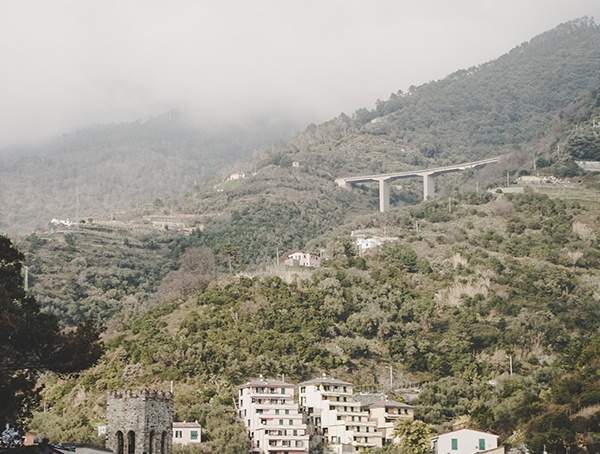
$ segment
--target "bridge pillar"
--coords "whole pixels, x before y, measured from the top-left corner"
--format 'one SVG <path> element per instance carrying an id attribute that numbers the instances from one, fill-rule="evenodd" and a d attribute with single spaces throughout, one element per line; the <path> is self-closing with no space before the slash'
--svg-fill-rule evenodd
<path id="1" fill-rule="evenodd" d="M 383 179 L 379 179 L 379 204 L 380 212 L 385 212 L 389 210 L 390 200 L 390 185 L 389 180 Z"/>
<path id="2" fill-rule="evenodd" d="M 423 200 L 429 200 L 433 198 L 435 193 L 435 184 L 433 174 L 429 173 L 430 174 L 422 174 L 423 178 Z"/>

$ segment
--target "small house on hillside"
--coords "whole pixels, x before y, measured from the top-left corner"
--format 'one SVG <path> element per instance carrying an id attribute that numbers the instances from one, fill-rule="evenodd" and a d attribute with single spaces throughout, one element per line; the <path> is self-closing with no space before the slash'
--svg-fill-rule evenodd
<path id="1" fill-rule="evenodd" d="M 469 429 L 461 429 L 456 431 L 438 435 L 431 438 L 431 450 L 432 454 L 473 454 L 494 451 L 498 448 L 498 436 L 493 434 L 483 432 Z"/>
<path id="2" fill-rule="evenodd" d="M 195 444 L 201 442 L 201 425 L 197 421 L 193 422 L 188 422 L 185 421 L 181 422 L 173 422 L 173 444 L 186 445 Z"/>
<path id="3" fill-rule="evenodd" d="M 316 254 L 308 253 L 299 251 L 289 255 L 287 259 L 284 264 L 288 266 L 295 266 L 308 267 L 319 268 L 321 264 L 320 261 L 320 256 Z"/>

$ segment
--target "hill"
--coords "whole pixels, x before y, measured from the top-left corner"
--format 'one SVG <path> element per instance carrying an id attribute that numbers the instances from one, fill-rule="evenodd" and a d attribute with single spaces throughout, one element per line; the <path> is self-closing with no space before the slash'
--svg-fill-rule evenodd
<path id="1" fill-rule="evenodd" d="M 12 234 L 22 234 L 47 225 L 52 218 L 79 220 L 103 216 L 147 206 L 158 200 L 165 205 L 195 186 L 202 186 L 229 167 L 236 161 L 246 159 L 258 148 L 273 141 L 289 138 L 296 126 L 288 122 L 268 119 L 257 120 L 255 124 L 207 127 L 199 128 L 178 112 L 170 112 L 161 116 L 136 122 L 107 125 L 96 125 L 64 136 L 34 149 L 5 151 L 0 154 L 0 230 Z"/>
<path id="2" fill-rule="evenodd" d="M 203 227 L 188 235 L 164 229 L 149 238 L 130 233 L 103 239 L 105 247 L 96 246 L 87 233 L 65 232 L 26 238 L 24 247 L 39 242 L 27 260 L 45 270 L 33 290 L 41 297 L 45 286 L 73 280 L 91 291 L 107 291 L 98 301 L 117 295 L 116 303 L 137 294 L 149 302 L 152 290 L 163 287 L 152 303 L 155 309 L 130 318 L 122 317 L 117 303 L 105 316 L 116 314 L 122 327 L 112 323 L 107 352 L 98 365 L 75 378 L 45 377 L 44 400 L 53 410 L 37 412 L 31 426 L 50 435 L 82 440 L 93 439 L 93 423 L 104 415 L 106 391 L 131 387 L 165 388 L 175 381 L 177 419 L 200 420 L 210 438 L 203 452 L 243 452 L 243 430 L 234 418 L 235 386 L 261 373 L 298 382 L 322 372 L 356 383 L 358 391 L 382 390 L 398 400 L 408 396 L 403 384 L 418 383 L 417 415 L 441 432 L 459 424 L 497 432 L 511 446 L 526 443 L 533 453 L 593 452 L 598 450 L 600 383 L 598 216 L 599 175 L 582 171 L 574 159 L 596 155 L 595 120 L 600 113 L 597 85 L 598 28 L 586 19 L 558 27 L 489 64 L 393 97 L 372 111 L 363 110 L 308 129 L 288 143 L 269 146 L 244 168 L 247 177 L 214 189 L 196 188 L 169 206 L 156 206 L 156 211 L 186 213 L 201 217 Z M 439 179 L 436 199 L 422 204 L 410 183 L 394 191 L 391 211 L 378 214 L 375 189 L 365 186 L 349 192 L 335 185 L 334 177 L 454 162 L 505 153 L 506 157 L 496 168 Z M 296 247 L 324 251 L 324 267 L 313 271 L 284 269 L 271 265 L 279 251 L 292 252 Z M 516 176 L 539 173 L 543 176 L 563 172 L 558 184 L 539 184 L 514 194 Z M 359 251 L 350 232 L 361 229 L 366 235 L 394 237 L 395 241 L 373 250 Z M 90 273 L 78 269 L 75 254 L 111 254 L 116 261 L 89 258 Z M 455 101 L 443 107 L 443 97 L 453 93 Z M 512 81 L 496 94 L 504 77 Z M 50 308 L 58 311 L 58 290 Z M 392 366 L 395 386 L 387 379 Z M 473 180 L 484 182 L 478 192 Z"/>

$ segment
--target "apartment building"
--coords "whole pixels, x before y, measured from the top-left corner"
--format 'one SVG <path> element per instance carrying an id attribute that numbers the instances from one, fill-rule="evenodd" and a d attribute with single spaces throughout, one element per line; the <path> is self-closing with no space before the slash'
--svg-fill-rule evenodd
<path id="1" fill-rule="evenodd" d="M 253 452 L 257 452 L 269 454 L 300 454 L 309 452 L 309 436 L 306 425 L 294 399 L 295 385 L 281 381 L 266 379 L 261 375 L 259 379 L 239 387 L 238 408 L 239 417 L 243 420 L 253 445 Z"/>
<path id="2" fill-rule="evenodd" d="M 414 419 L 414 407 L 404 403 L 398 402 L 384 398 L 384 399 L 366 404 L 363 404 L 362 409 L 368 412 L 371 420 L 375 421 L 377 430 L 382 434 L 382 445 L 389 445 L 400 441 L 395 439 L 394 432 L 394 428 L 395 422 L 399 419 Z"/>
<path id="3" fill-rule="evenodd" d="M 328 377 L 323 373 L 323 377 L 298 384 L 301 410 L 308 416 L 308 424 L 311 435 L 311 446 L 322 444 L 335 454 L 342 454 L 364 452 L 368 449 L 382 446 L 382 434 L 376 430 L 376 422 L 369 419 L 369 412 L 361 410 L 361 403 L 353 398 L 353 384 Z"/>

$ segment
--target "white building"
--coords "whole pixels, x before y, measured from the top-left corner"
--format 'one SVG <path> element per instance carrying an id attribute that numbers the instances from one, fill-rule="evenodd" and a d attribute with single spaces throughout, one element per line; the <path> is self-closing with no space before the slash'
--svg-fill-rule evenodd
<path id="1" fill-rule="evenodd" d="M 239 387 L 238 412 L 246 427 L 253 444 L 253 451 L 271 454 L 297 454 L 309 452 L 309 437 L 306 425 L 294 399 L 295 385 L 281 381 L 264 379 L 262 376 L 257 380 Z"/>
<path id="2" fill-rule="evenodd" d="M 187 422 L 173 422 L 173 444 L 187 445 L 192 444 L 201 443 L 201 425 L 197 422 Z"/>
<path id="3" fill-rule="evenodd" d="M 289 255 L 287 260 L 283 264 L 290 266 L 297 266 L 308 267 L 319 268 L 321 264 L 320 261 L 320 256 L 316 254 L 302 252 L 300 251 Z"/>
<path id="4" fill-rule="evenodd" d="M 431 438 L 431 446 L 432 454 L 473 454 L 498 448 L 498 436 L 493 434 L 483 432 L 469 429 L 459 430 L 439 435 Z"/>
<path id="5" fill-rule="evenodd" d="M 375 421 L 377 430 L 382 434 L 382 444 L 387 445 L 399 442 L 394 435 L 395 422 L 399 419 L 414 419 L 414 407 L 407 404 L 385 399 L 363 405 L 361 409 L 368 411 L 371 420 Z"/>
<path id="6" fill-rule="evenodd" d="M 314 432 L 310 443 L 314 445 L 322 441 L 330 451 L 336 454 L 363 452 L 370 448 L 382 447 L 382 434 L 376 430 L 376 422 L 369 420 L 369 412 L 361 410 L 361 403 L 353 399 L 353 384 L 324 376 L 298 385 L 301 409 L 309 416 L 309 425 Z"/>

